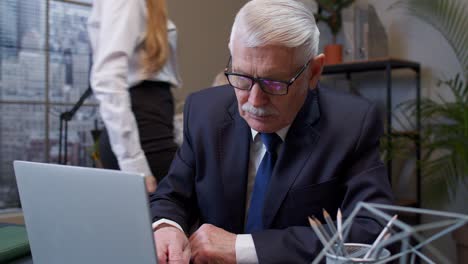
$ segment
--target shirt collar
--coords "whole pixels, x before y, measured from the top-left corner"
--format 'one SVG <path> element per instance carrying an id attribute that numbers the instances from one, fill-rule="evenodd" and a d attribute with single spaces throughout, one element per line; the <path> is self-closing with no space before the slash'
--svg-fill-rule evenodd
<path id="1" fill-rule="evenodd" d="M 284 141 L 288 131 L 291 125 L 289 125 L 275 132 L 282 140 L 283 143 Z M 256 136 L 260 133 L 259 132 L 251 128 L 251 132 L 253 141 L 255 141 Z"/>

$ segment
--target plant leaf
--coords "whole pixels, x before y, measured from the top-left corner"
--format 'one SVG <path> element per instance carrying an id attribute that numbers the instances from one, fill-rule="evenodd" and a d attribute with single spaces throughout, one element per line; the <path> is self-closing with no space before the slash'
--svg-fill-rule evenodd
<path id="1" fill-rule="evenodd" d="M 439 31 L 445 38 L 453 49 L 461 65 L 463 71 L 465 75 L 465 79 L 468 80 L 468 16 L 466 11 L 468 7 L 467 1 L 459 0 L 399 0 L 389 8 L 406 7 L 410 15 L 417 17 L 429 24 Z"/>

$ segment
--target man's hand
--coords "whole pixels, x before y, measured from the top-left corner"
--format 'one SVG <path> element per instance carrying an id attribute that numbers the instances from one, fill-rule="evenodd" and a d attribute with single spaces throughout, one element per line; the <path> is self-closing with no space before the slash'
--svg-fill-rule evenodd
<path id="1" fill-rule="evenodd" d="M 160 224 L 154 233 L 158 262 L 162 264 L 168 263 L 169 264 L 176 263 L 178 264 L 189 263 L 190 259 L 190 248 L 188 240 L 185 234 L 178 228 L 168 224 Z"/>
<path id="2" fill-rule="evenodd" d="M 156 180 L 154 176 L 150 175 L 151 176 L 145 176 L 145 183 L 146 189 L 148 193 L 152 193 L 156 190 L 157 184 Z"/>
<path id="3" fill-rule="evenodd" d="M 200 263 L 236 263 L 236 255 L 235 250 L 236 234 L 230 233 L 218 227 L 208 224 L 204 224 L 189 238 L 192 255 L 192 260 L 195 264 Z"/>

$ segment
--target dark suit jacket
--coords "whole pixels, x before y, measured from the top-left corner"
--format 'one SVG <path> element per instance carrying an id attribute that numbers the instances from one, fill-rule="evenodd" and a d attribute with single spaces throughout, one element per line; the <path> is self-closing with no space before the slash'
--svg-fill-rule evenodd
<path id="1" fill-rule="evenodd" d="M 378 203 L 391 203 L 393 198 L 385 168 L 379 157 L 378 147 L 383 127 L 376 107 L 364 99 L 320 87 L 309 92 L 304 105 L 296 117 L 281 148 L 270 183 L 264 210 L 264 222 L 269 229 L 252 234 L 260 263 L 310 263 L 322 247 L 309 225 L 307 217 L 313 215 L 322 220 L 322 207 L 334 216 L 339 207 L 348 216 L 359 201 Z M 249 145 L 252 140 L 250 127 L 239 114 L 235 94 L 230 85 L 208 89 L 194 94 L 187 98 L 184 113 L 184 143 L 178 151 L 167 176 L 159 185 L 155 194 L 150 197 L 153 221 L 163 218 L 174 220 L 188 232 L 191 218 L 199 218 L 200 224 L 209 223 L 239 235 L 244 232 L 246 192 L 249 157 Z M 372 242 L 383 227 L 370 216 L 361 213 L 354 222 L 349 241 L 358 242 Z"/>

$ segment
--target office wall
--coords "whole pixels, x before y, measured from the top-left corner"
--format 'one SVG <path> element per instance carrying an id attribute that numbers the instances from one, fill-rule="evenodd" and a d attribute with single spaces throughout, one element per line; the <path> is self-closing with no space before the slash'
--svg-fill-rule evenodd
<path id="1" fill-rule="evenodd" d="M 216 74 L 224 69 L 229 56 L 229 52 L 227 47 L 231 26 L 235 16 L 240 7 L 245 4 L 248 0 L 208 0 L 198 1 L 176 0 L 170 0 L 168 3 L 170 18 L 174 21 L 178 28 L 179 38 L 179 55 L 180 68 L 183 80 L 183 88 L 174 94 L 180 103 L 190 93 L 210 86 Z"/>

